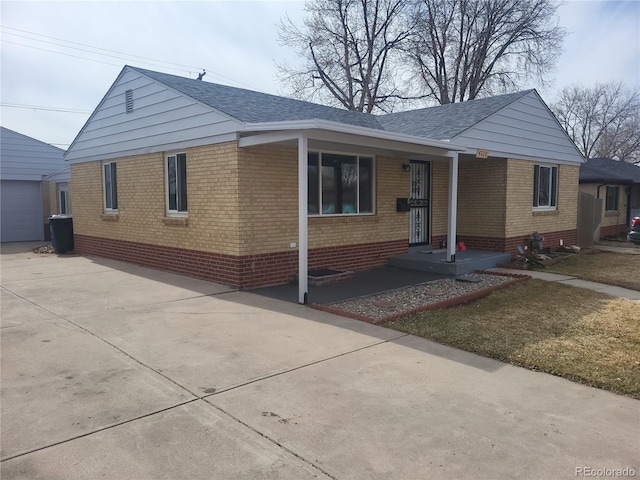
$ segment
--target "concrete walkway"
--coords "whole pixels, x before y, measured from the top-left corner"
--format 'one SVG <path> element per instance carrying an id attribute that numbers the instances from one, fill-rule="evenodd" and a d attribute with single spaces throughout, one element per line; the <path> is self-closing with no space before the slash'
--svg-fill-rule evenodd
<path id="1" fill-rule="evenodd" d="M 578 279 L 575 277 L 533 270 L 529 270 L 521 272 L 513 269 L 496 268 L 489 271 L 508 273 L 522 273 L 541 280 L 561 283 L 576 287 L 583 288 L 599 292 L 618 297 L 625 298 L 632 300 L 640 301 L 640 292 L 635 290 L 588 281 Z"/>
<path id="2" fill-rule="evenodd" d="M 594 247 L 599 250 L 617 253 L 625 254 L 629 254 L 640 255 L 640 245 L 634 245 L 630 244 L 627 246 L 623 246 L 603 245 L 595 244 Z"/>
<path id="3" fill-rule="evenodd" d="M 640 402 L 635 400 L 439 345 L 427 340 L 285 302 L 202 281 L 99 258 L 22 253 L 1 246 L 1 404 L 0 475 L 3 480 L 24 479 L 294 479 L 573 479 L 578 472 L 618 469 L 640 472 Z"/>

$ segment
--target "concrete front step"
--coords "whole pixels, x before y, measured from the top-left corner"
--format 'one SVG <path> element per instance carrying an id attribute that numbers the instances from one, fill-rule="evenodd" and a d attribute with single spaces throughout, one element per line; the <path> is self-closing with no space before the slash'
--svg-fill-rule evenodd
<path id="1" fill-rule="evenodd" d="M 427 253 L 419 251 L 391 257 L 388 260 L 388 265 L 401 268 L 458 276 L 478 270 L 493 268 L 502 263 L 509 263 L 511 259 L 511 255 L 506 253 L 477 250 L 468 250 L 464 252 L 456 252 L 455 262 L 449 263 L 445 252 Z"/>

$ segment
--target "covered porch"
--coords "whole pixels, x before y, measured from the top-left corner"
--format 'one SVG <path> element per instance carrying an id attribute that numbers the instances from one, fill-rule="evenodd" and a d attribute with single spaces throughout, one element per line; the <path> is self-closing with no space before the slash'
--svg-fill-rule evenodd
<path id="1" fill-rule="evenodd" d="M 313 242 L 315 237 L 309 233 L 310 203 L 309 180 L 309 152 L 320 151 L 365 154 L 376 158 L 390 156 L 411 161 L 437 162 L 446 168 L 444 176 L 447 187 L 447 199 L 441 199 L 440 205 L 446 209 L 448 247 L 444 253 L 445 263 L 456 264 L 456 252 L 455 248 L 458 186 L 458 155 L 466 149 L 446 141 L 440 141 L 379 130 L 373 128 L 349 125 L 323 120 L 306 120 L 302 121 L 272 122 L 261 124 L 246 124 L 238 139 L 238 147 L 243 148 L 272 144 L 287 145 L 297 150 L 298 208 L 298 303 L 305 304 L 316 301 L 309 298 L 308 274 L 309 266 L 309 241 Z M 353 229 L 358 229 L 357 217 L 378 217 L 381 213 L 377 208 L 364 214 L 344 215 L 347 211 L 343 209 L 340 216 L 346 219 L 354 218 Z M 395 197 L 407 197 L 409 192 L 409 176 L 405 188 L 397 184 L 393 190 Z M 384 207 L 385 213 L 382 218 L 389 218 L 389 197 L 382 204 L 378 203 L 378 207 Z M 369 231 L 367 240 L 375 240 L 375 231 Z M 409 244 L 409 228 L 404 236 Z M 393 198 L 393 207 L 396 212 L 396 198 Z M 403 234 L 395 230 L 399 235 L 400 240 Z M 398 209 L 398 215 L 402 215 L 402 210 Z"/>

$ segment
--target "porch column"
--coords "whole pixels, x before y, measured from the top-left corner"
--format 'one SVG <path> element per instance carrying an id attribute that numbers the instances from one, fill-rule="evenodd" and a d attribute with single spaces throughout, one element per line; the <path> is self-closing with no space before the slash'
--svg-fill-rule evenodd
<path id="1" fill-rule="evenodd" d="M 455 262 L 455 255 L 457 224 L 457 201 L 458 179 L 458 152 L 452 152 L 450 157 L 449 172 L 449 182 L 448 215 L 447 246 L 447 261 L 451 263 Z"/>
<path id="2" fill-rule="evenodd" d="M 299 304 L 307 304 L 308 300 L 308 197 L 308 141 L 306 137 L 302 135 L 298 137 L 298 186 L 299 198 L 298 202 L 299 240 L 299 257 L 298 261 L 299 287 Z"/>

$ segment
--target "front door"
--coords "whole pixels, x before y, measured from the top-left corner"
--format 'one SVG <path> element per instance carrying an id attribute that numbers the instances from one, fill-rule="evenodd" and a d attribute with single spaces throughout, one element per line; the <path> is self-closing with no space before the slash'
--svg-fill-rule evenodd
<path id="1" fill-rule="evenodd" d="M 409 241 L 410 245 L 415 245 L 428 244 L 430 240 L 429 224 L 430 196 L 430 162 L 422 161 L 410 161 L 410 196 L 409 200 L 410 212 L 410 223 Z"/>

